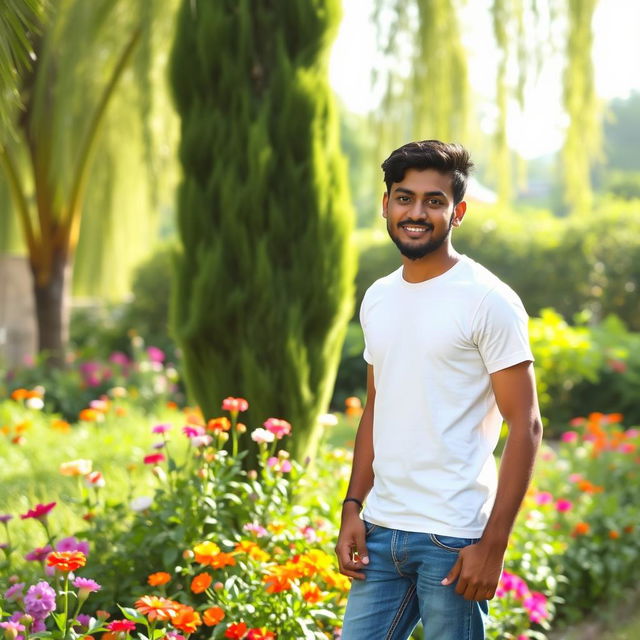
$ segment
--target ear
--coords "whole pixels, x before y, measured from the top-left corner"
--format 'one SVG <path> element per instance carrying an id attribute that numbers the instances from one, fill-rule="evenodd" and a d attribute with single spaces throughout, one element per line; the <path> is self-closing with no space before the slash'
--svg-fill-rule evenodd
<path id="1" fill-rule="evenodd" d="M 387 218 L 387 210 L 388 206 L 389 196 L 388 192 L 385 191 L 383 195 L 382 204 L 382 214 L 383 218 Z"/>
<path id="2" fill-rule="evenodd" d="M 454 218 L 453 216 L 452 226 L 459 227 L 466 212 L 466 201 L 461 201 L 454 209 Z"/>

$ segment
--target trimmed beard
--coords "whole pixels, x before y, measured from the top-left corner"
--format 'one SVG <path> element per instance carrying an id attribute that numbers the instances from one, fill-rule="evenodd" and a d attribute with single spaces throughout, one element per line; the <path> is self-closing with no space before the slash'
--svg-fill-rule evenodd
<path id="1" fill-rule="evenodd" d="M 397 236 L 392 233 L 388 218 L 387 219 L 387 230 L 390 237 L 396 245 L 402 255 L 413 261 L 418 260 L 439 249 L 445 242 L 451 232 L 454 213 L 452 213 L 447 230 L 441 237 L 429 239 L 425 244 L 417 245 L 405 243 Z"/>

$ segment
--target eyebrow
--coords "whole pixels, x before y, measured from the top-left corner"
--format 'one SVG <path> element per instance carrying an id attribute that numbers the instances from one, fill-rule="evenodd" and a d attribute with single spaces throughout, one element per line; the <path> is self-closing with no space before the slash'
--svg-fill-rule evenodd
<path id="1" fill-rule="evenodd" d="M 447 197 L 446 193 L 438 190 L 430 191 L 423 194 L 425 196 L 438 196 L 442 197 L 446 199 Z M 416 195 L 414 191 L 403 187 L 397 187 L 395 191 L 396 193 L 399 192 L 404 193 L 410 195 Z"/>

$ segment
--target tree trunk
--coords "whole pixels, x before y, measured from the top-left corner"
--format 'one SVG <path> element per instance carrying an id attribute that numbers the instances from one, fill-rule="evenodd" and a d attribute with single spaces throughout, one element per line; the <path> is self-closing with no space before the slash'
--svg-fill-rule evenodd
<path id="1" fill-rule="evenodd" d="M 65 253 L 59 250 L 55 250 L 51 263 L 51 272 L 45 282 L 39 282 L 38 273 L 32 265 L 36 311 L 38 330 L 38 351 L 44 356 L 46 364 L 59 368 L 64 367 L 69 331 L 70 296 L 69 291 L 71 276 L 71 263 Z"/>

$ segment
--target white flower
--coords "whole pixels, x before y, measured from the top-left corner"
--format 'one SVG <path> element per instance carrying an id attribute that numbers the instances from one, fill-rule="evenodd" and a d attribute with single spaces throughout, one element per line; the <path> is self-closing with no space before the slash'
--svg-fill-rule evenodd
<path id="1" fill-rule="evenodd" d="M 146 496 L 140 496 L 133 499 L 130 504 L 130 507 L 133 511 L 140 512 L 144 511 L 150 507 L 153 502 L 153 498 Z"/>
<path id="2" fill-rule="evenodd" d="M 318 421 L 321 426 L 328 427 L 336 426 L 338 423 L 338 419 L 336 415 L 330 413 L 326 413 L 319 416 Z"/>
<path id="3" fill-rule="evenodd" d="M 273 442 L 275 438 L 275 434 L 263 428 L 256 428 L 251 434 L 251 439 L 259 444 L 265 443 L 269 443 Z"/>
<path id="4" fill-rule="evenodd" d="M 34 410 L 39 410 L 43 409 L 44 405 L 42 398 L 38 397 L 31 397 L 26 400 L 25 404 L 28 408 Z"/>

